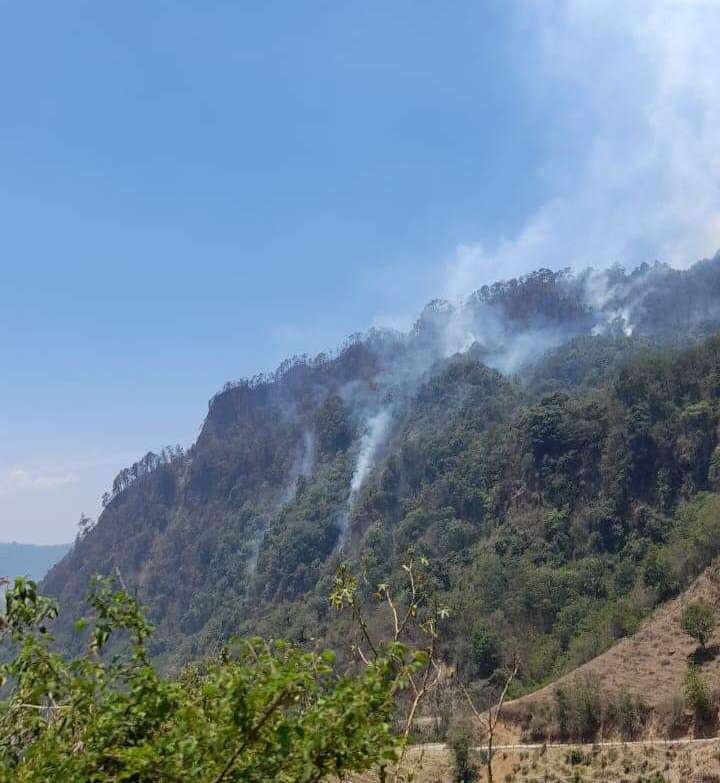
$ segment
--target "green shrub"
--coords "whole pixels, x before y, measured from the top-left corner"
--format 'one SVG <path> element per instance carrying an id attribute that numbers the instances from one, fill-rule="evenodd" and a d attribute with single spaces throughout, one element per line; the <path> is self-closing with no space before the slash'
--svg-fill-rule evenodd
<path id="1" fill-rule="evenodd" d="M 651 710 L 641 697 L 635 696 L 623 691 L 616 699 L 608 705 L 608 717 L 617 727 L 623 739 L 631 740 L 640 735 Z"/>
<path id="2" fill-rule="evenodd" d="M 591 740 L 599 728 L 602 716 L 602 705 L 599 694 L 599 685 L 594 677 L 587 675 L 583 677 L 576 677 L 568 687 L 559 686 L 555 691 L 555 718 L 560 736 L 586 741 Z"/>
<path id="3" fill-rule="evenodd" d="M 472 663 L 475 674 L 483 678 L 489 678 L 501 663 L 501 641 L 498 635 L 484 624 L 475 624 L 472 635 Z"/>
<path id="4" fill-rule="evenodd" d="M 568 750 L 565 755 L 565 763 L 571 766 L 584 765 L 588 765 L 591 763 L 592 759 L 590 755 L 585 753 L 581 748 L 573 747 Z"/>
<path id="5" fill-rule="evenodd" d="M 682 613 L 681 620 L 682 631 L 691 636 L 704 648 L 712 633 L 715 626 L 715 621 L 714 612 L 711 606 L 703 602 L 694 602 L 687 605 Z"/>
<path id="6" fill-rule="evenodd" d="M 696 724 L 702 727 L 712 722 L 714 715 L 714 709 L 709 685 L 706 680 L 702 675 L 698 666 L 694 664 L 689 664 L 685 678 L 685 692 L 688 702 L 692 707 L 694 711 Z"/>
<path id="7" fill-rule="evenodd" d="M 448 738 L 448 743 L 453 755 L 453 783 L 470 783 L 478 779 L 478 768 L 473 756 L 474 733 L 470 724 L 466 722 L 458 722 L 451 727 Z"/>
<path id="8" fill-rule="evenodd" d="M 133 598 L 107 581 L 97 581 L 89 599 L 96 617 L 89 630 L 89 650 L 69 663 L 54 650 L 47 625 L 57 614 L 55 603 L 39 595 L 33 581 L 18 579 L 6 594 L 5 611 L 0 616 L 0 640 L 6 644 L 6 662 L 0 665 L 0 681 L 6 685 L 0 700 L 0 783 L 62 781 L 66 783 L 96 783 L 176 781 L 229 783 L 270 781 L 296 783 L 343 777 L 389 764 L 396 756 L 400 740 L 392 728 L 397 705 L 395 697 L 418 662 L 408 664 L 404 647 L 395 645 L 353 677 L 337 674 L 332 653 L 307 653 L 286 643 L 249 640 L 223 651 L 218 660 L 187 669 L 180 679 L 164 678 L 149 662 L 146 642 L 153 630 Z M 108 659 L 104 652 L 111 638 L 119 633 L 127 638 L 127 652 Z"/>

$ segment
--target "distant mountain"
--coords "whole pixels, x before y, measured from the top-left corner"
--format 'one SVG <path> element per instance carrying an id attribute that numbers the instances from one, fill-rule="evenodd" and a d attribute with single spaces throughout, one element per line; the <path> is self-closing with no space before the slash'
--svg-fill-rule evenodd
<path id="1" fill-rule="evenodd" d="M 67 553 L 71 546 L 70 544 L 50 545 L 43 545 L 23 544 L 15 542 L 5 543 L 0 542 L 0 576 L 11 578 L 18 576 L 27 576 L 37 581 L 41 580 L 52 566 L 56 563 Z"/>
<path id="2" fill-rule="evenodd" d="M 720 518 L 709 512 L 720 489 L 720 337 L 720 259 L 720 255 L 681 272 L 660 264 L 579 273 L 544 270 L 479 289 L 462 303 L 430 302 L 409 333 L 375 331 L 350 339 L 336 354 L 289 359 L 275 373 L 229 384 L 212 399 L 197 441 L 186 451 L 176 448 L 148 455 L 119 473 L 104 499 L 104 513 L 44 579 L 44 589 L 59 598 L 64 609 L 56 629 L 64 644 L 73 645 L 71 619 L 82 613 L 90 575 L 118 573 L 147 606 L 158 629 L 152 652 L 171 664 L 201 655 L 237 633 L 289 638 L 299 645 L 332 644 L 346 632 L 326 600 L 338 562 L 349 560 L 364 571 L 363 596 L 370 601 L 377 582 L 393 579 L 409 546 L 429 556 L 442 599 L 452 612 L 444 630 L 444 657 L 466 681 L 489 676 L 512 648 L 520 652 L 518 687 L 532 689 L 579 665 L 627 634 L 660 602 L 678 594 L 720 551 Z"/>

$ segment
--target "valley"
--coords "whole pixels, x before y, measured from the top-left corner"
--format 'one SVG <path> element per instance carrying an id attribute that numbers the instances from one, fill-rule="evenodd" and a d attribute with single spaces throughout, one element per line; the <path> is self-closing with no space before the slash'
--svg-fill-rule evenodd
<path id="1" fill-rule="evenodd" d="M 15 542 L 9 543 L 0 542 L 0 576 L 11 578 L 18 576 L 27 576 L 38 581 L 42 579 L 51 567 L 63 557 L 71 548 L 71 544 L 51 545 L 41 545 L 23 544 Z"/>

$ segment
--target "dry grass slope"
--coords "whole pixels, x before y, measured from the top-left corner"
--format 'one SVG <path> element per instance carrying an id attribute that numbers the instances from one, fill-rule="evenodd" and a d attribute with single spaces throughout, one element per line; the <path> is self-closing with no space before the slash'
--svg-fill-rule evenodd
<path id="1" fill-rule="evenodd" d="M 520 721 L 541 706 L 552 703 L 555 690 L 560 685 L 571 687 L 574 680 L 579 676 L 589 675 L 596 680 L 604 696 L 612 696 L 625 692 L 639 697 L 656 712 L 682 690 L 688 663 L 696 655 L 697 643 L 680 629 L 680 619 L 684 606 L 693 601 L 703 601 L 715 608 L 717 625 L 713 636 L 708 643 L 707 655 L 700 659 L 702 672 L 714 689 L 720 682 L 720 563 L 715 562 L 679 597 L 658 608 L 645 622 L 633 637 L 624 639 L 609 650 L 571 673 L 542 689 L 507 704 L 505 711 L 506 720 Z"/>
<path id="2" fill-rule="evenodd" d="M 679 744 L 665 746 L 633 745 L 605 748 L 589 745 L 580 745 L 573 748 L 548 747 L 497 752 L 493 766 L 493 778 L 496 783 L 589 783 L 596 781 L 603 783 L 718 783 L 720 779 L 720 740 L 707 743 L 687 745 Z M 409 765 L 417 764 L 415 782 L 420 783 L 450 783 L 454 780 L 452 754 L 447 748 L 433 748 L 422 752 L 416 748 L 409 757 Z M 375 778 L 355 778 L 352 783 L 378 783 Z M 477 783 L 487 780 L 486 773 L 480 763 Z"/>

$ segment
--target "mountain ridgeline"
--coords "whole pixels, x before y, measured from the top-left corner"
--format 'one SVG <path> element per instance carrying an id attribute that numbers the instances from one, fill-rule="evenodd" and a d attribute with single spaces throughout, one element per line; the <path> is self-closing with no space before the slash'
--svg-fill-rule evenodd
<path id="1" fill-rule="evenodd" d="M 68 619 L 80 612 L 91 574 L 119 574 L 148 607 L 159 629 L 151 651 L 170 667 L 211 650 L 236 633 L 288 638 L 302 645 L 337 641 L 346 632 L 326 600 L 334 571 L 346 559 L 363 565 L 369 599 L 377 582 L 394 578 L 409 547 L 427 555 L 450 614 L 444 633 L 444 656 L 466 680 L 488 677 L 512 648 L 520 651 L 519 686 L 531 689 L 587 660 L 632 631 L 655 604 L 677 594 L 720 550 L 720 518 L 713 513 L 720 490 L 720 315 L 720 255 L 680 272 L 660 264 L 577 274 L 545 270 L 480 289 L 461 304 L 431 302 L 408 334 L 380 330 L 351 338 L 336 354 L 289 359 L 274 374 L 227 385 L 213 400 L 195 445 L 147 456 L 120 475 L 105 498 L 103 513 L 45 578 L 44 589 L 61 600 L 60 637 L 68 647 L 76 643 Z"/>

